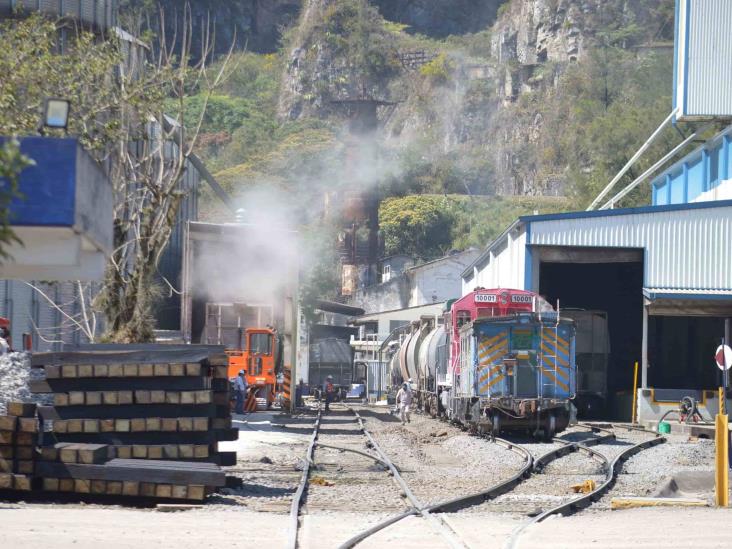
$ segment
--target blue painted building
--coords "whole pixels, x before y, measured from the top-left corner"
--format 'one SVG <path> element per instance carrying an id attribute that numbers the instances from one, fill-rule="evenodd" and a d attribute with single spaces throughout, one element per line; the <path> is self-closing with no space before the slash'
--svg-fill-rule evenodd
<path id="1" fill-rule="evenodd" d="M 728 195 L 727 187 L 732 177 L 732 126 L 729 126 L 710 140 L 703 146 L 690 153 L 652 180 L 652 205 L 682 204 L 702 200 L 711 200 L 727 198 L 732 198 L 732 194 Z"/>

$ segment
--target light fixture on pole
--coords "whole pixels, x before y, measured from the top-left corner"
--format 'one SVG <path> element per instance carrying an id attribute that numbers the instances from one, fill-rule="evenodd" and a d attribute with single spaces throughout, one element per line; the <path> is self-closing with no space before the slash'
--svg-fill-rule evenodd
<path id="1" fill-rule="evenodd" d="M 70 107 L 70 103 L 68 100 L 56 98 L 47 98 L 44 103 L 43 118 L 41 132 L 45 129 L 60 129 L 67 130 Z"/>

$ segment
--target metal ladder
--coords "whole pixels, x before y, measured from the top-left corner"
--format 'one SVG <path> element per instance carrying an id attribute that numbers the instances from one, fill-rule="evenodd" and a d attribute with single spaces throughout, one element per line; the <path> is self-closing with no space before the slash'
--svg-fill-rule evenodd
<path id="1" fill-rule="evenodd" d="M 540 385 L 540 398 L 545 398 L 545 388 L 552 389 L 548 398 L 552 398 L 556 396 L 557 392 L 557 380 L 559 375 L 558 368 L 558 358 L 557 354 L 558 344 L 559 313 L 557 313 L 557 319 L 553 327 L 547 327 L 540 316 L 540 338 L 542 343 L 544 343 L 544 335 L 546 329 L 553 330 L 554 340 L 554 354 L 547 354 L 542 350 L 540 344 L 539 363 L 540 373 L 542 382 Z M 552 359 L 552 368 L 547 368 L 545 358 Z M 544 373 L 548 371 L 553 374 L 553 382 L 550 377 Z"/>

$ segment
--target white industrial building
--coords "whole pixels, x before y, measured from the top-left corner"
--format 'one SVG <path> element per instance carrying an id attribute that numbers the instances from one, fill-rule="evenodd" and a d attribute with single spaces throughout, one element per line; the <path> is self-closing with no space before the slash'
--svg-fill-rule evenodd
<path id="1" fill-rule="evenodd" d="M 714 352 L 725 333 L 725 319 L 732 316 L 732 201 L 714 201 L 598 211 L 520 217 L 462 274 L 463 296 L 477 287 L 505 287 L 536 291 L 560 307 L 605 310 L 608 314 L 611 359 L 608 370 L 609 412 L 616 417 L 630 418 L 634 362 L 640 362 L 640 419 L 651 419 L 670 406 L 677 406 L 682 396 L 692 396 L 712 411 L 717 410 L 714 390 L 719 384 L 719 372 L 714 363 Z"/>

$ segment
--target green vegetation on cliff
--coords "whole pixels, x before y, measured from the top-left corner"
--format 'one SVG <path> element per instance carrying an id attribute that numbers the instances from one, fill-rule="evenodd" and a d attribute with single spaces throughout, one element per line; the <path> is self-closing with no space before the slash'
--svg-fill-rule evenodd
<path id="1" fill-rule="evenodd" d="M 531 211 L 582 208 L 606 184 L 671 109 L 672 56 L 668 43 L 673 21 L 673 0 L 640 0 L 630 5 L 619 0 L 585 2 L 580 13 L 578 1 L 569 0 L 564 7 L 546 2 L 558 27 L 544 31 L 550 41 L 563 33 L 582 36 L 582 54 L 564 61 L 553 58 L 524 63 L 516 58 L 508 37 L 519 26 L 539 23 L 521 20 L 523 5 L 517 0 L 480 2 L 480 26 L 463 12 L 471 2 L 387 2 L 359 0 L 341 0 L 334 2 L 302 2 L 299 19 L 284 34 L 275 54 L 238 53 L 227 86 L 210 102 L 201 148 L 220 180 L 233 194 L 257 184 L 275 185 L 288 191 L 311 214 L 319 211 L 323 191 L 353 185 L 345 125 L 354 112 L 347 107 L 350 99 L 379 99 L 390 103 L 378 109 L 380 127 L 374 140 L 383 165 L 358 184 L 378 188 L 383 198 L 380 220 L 389 253 L 410 253 L 427 258 L 453 248 L 485 244 L 517 216 Z M 628 182 L 679 140 L 678 134 L 669 131 L 625 178 Z M 641 188 L 623 203 L 629 205 L 646 200 L 647 189 Z M 425 52 L 426 62 L 410 66 L 407 54 Z M 567 196 L 563 199 L 541 199 L 542 194 Z M 198 97 L 190 100 L 191 113 L 196 113 Z"/>
<path id="2" fill-rule="evenodd" d="M 567 199 L 559 197 L 471 197 L 464 195 L 409 195 L 409 196 L 389 198 L 382 201 L 379 212 L 380 224 L 386 255 L 405 254 L 424 260 L 428 260 L 442 256 L 454 249 L 462 250 L 472 246 L 481 247 L 495 238 L 512 222 L 519 216 L 537 213 L 554 213 L 566 210 L 569 204 Z"/>

